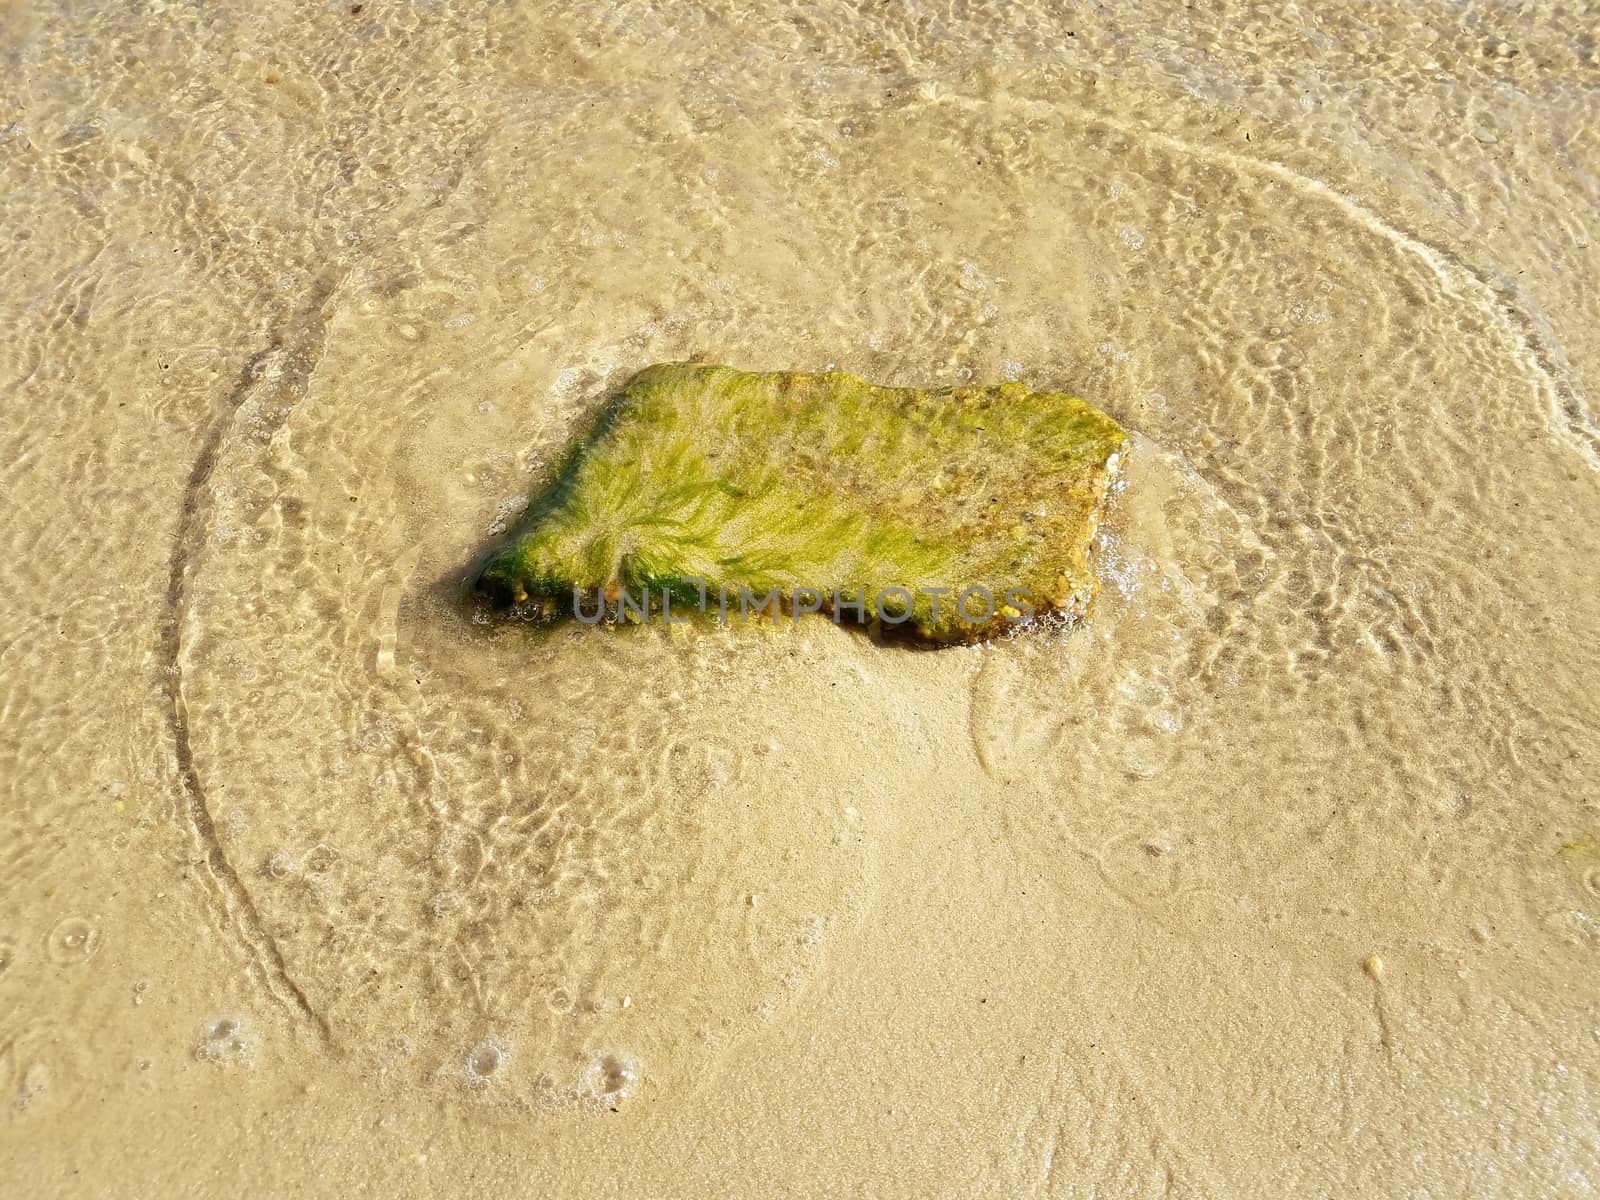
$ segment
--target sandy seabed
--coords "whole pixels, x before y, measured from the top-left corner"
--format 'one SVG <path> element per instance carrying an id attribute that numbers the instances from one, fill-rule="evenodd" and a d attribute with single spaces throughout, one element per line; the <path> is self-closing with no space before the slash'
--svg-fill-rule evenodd
<path id="1" fill-rule="evenodd" d="M 1600 14 L 1586 5 L 1065 6 L 1050 4 L 368 4 L 13 4 L 0 9 L 0 530 L 0 1195 L 1590 1196 L 1600 1189 L 1599 433 L 1589 399 L 1600 343 Z M 791 630 L 529 630 L 461 604 L 457 584 L 616 384 L 646 363 L 699 356 L 755 369 L 844 369 L 893 386 L 1019 380 L 1088 397 L 1135 434 L 1097 553 L 1104 589 L 1090 621 L 983 647 L 909 653 L 812 617 Z"/>

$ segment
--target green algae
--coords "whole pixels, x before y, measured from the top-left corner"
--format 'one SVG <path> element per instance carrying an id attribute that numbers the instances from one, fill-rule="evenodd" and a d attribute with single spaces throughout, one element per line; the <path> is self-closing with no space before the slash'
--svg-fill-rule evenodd
<path id="1" fill-rule="evenodd" d="M 1013 384 L 933 390 L 880 388 L 849 374 L 752 373 L 722 366 L 681 363 L 646 367 L 609 400 L 590 435 L 577 444 L 520 520 L 508 543 L 489 557 L 473 578 L 474 590 L 487 600 L 542 615 L 583 614 L 585 597 L 626 615 L 629 594 L 676 609 L 739 610 L 739 597 L 777 594 L 784 611 L 821 611 L 935 643 L 977 642 L 1044 613 L 1080 614 L 1094 597 L 1091 542 L 1126 436 L 1114 420 L 1078 398 Z"/>
<path id="2" fill-rule="evenodd" d="M 1558 852 L 1562 858 L 1569 862 L 1586 865 L 1600 864 L 1600 838 L 1592 837 L 1585 837 L 1563 844 Z"/>

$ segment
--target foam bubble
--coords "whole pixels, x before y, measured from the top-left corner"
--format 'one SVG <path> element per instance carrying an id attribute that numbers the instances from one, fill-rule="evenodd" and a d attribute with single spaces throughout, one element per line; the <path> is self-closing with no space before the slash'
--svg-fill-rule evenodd
<path id="1" fill-rule="evenodd" d="M 509 1048 L 497 1038 L 488 1037 L 473 1046 L 467 1054 L 464 1066 L 465 1078 L 470 1085 L 477 1087 L 485 1086 L 502 1071 L 509 1056 Z"/>
<path id="2" fill-rule="evenodd" d="M 637 1088 L 640 1076 L 638 1063 L 632 1058 L 616 1053 L 598 1053 L 589 1056 L 584 1065 L 580 1079 L 580 1092 L 583 1096 L 608 1106 L 614 1106 L 631 1096 Z"/>
<path id="3" fill-rule="evenodd" d="M 264 866 L 265 874 L 274 879 L 283 879 L 301 870 L 301 864 L 289 851 L 280 849 L 270 856 Z"/>
<path id="4" fill-rule="evenodd" d="M 53 961 L 64 965 L 85 962 L 94 957 L 99 948 L 100 938 L 98 929 L 87 919 L 80 917 L 68 917 L 57 924 L 50 932 L 46 941 L 46 948 Z"/>
<path id="5" fill-rule="evenodd" d="M 249 1065 L 254 1056 L 256 1045 L 255 1038 L 251 1035 L 243 1018 L 230 1016 L 211 1017 L 205 1024 L 202 1037 L 195 1047 L 195 1056 L 198 1060 L 227 1065 Z"/>

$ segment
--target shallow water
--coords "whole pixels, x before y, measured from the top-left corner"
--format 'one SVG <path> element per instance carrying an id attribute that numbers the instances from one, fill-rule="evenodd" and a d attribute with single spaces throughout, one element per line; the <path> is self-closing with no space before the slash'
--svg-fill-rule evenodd
<path id="1" fill-rule="evenodd" d="M 1594 420 L 1600 53 L 1583 8 L 1468 6 L 1066 10 L 1040 4 L 502 8 L 378 3 L 261 7 L 41 5 L 7 11 L 0 96 L 6 630 L 0 644 L 0 1130 L 13 1194 L 377 1188 L 411 1195 L 505 1186 L 575 1194 L 1590 1194 L 1600 1177 L 1596 661 L 1600 429 Z M 912 654 L 814 620 L 797 629 L 532 633 L 462 607 L 455 585 L 607 393 L 642 364 L 698 356 L 757 369 L 845 369 L 894 386 L 1018 379 L 1086 396 L 1137 434 L 1099 550 L 1104 589 L 1091 621 L 982 648 Z"/>

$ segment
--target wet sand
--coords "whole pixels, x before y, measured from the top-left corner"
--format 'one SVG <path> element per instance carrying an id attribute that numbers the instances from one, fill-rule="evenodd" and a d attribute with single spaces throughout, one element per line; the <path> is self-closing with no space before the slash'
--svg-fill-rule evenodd
<path id="1" fill-rule="evenodd" d="M 1583 8 L 1324 5 L 1293 17 L 1164 6 L 1069 10 L 1031 2 L 995 7 L 545 5 L 13 6 L 0 15 L 0 318 L 6 552 L 0 572 L 0 1194 L 1115 1195 L 1577 1195 L 1600 1187 L 1600 771 L 1596 765 L 1600 429 L 1594 421 L 1600 54 Z M 1089 621 L 978 647 L 914 653 L 810 617 L 796 628 L 537 631 L 463 604 L 458 585 L 613 388 L 644 364 L 698 357 L 754 369 L 845 370 L 894 387 L 1019 380 L 1101 405 L 1135 436 L 1097 551 L 1104 589 Z"/>

